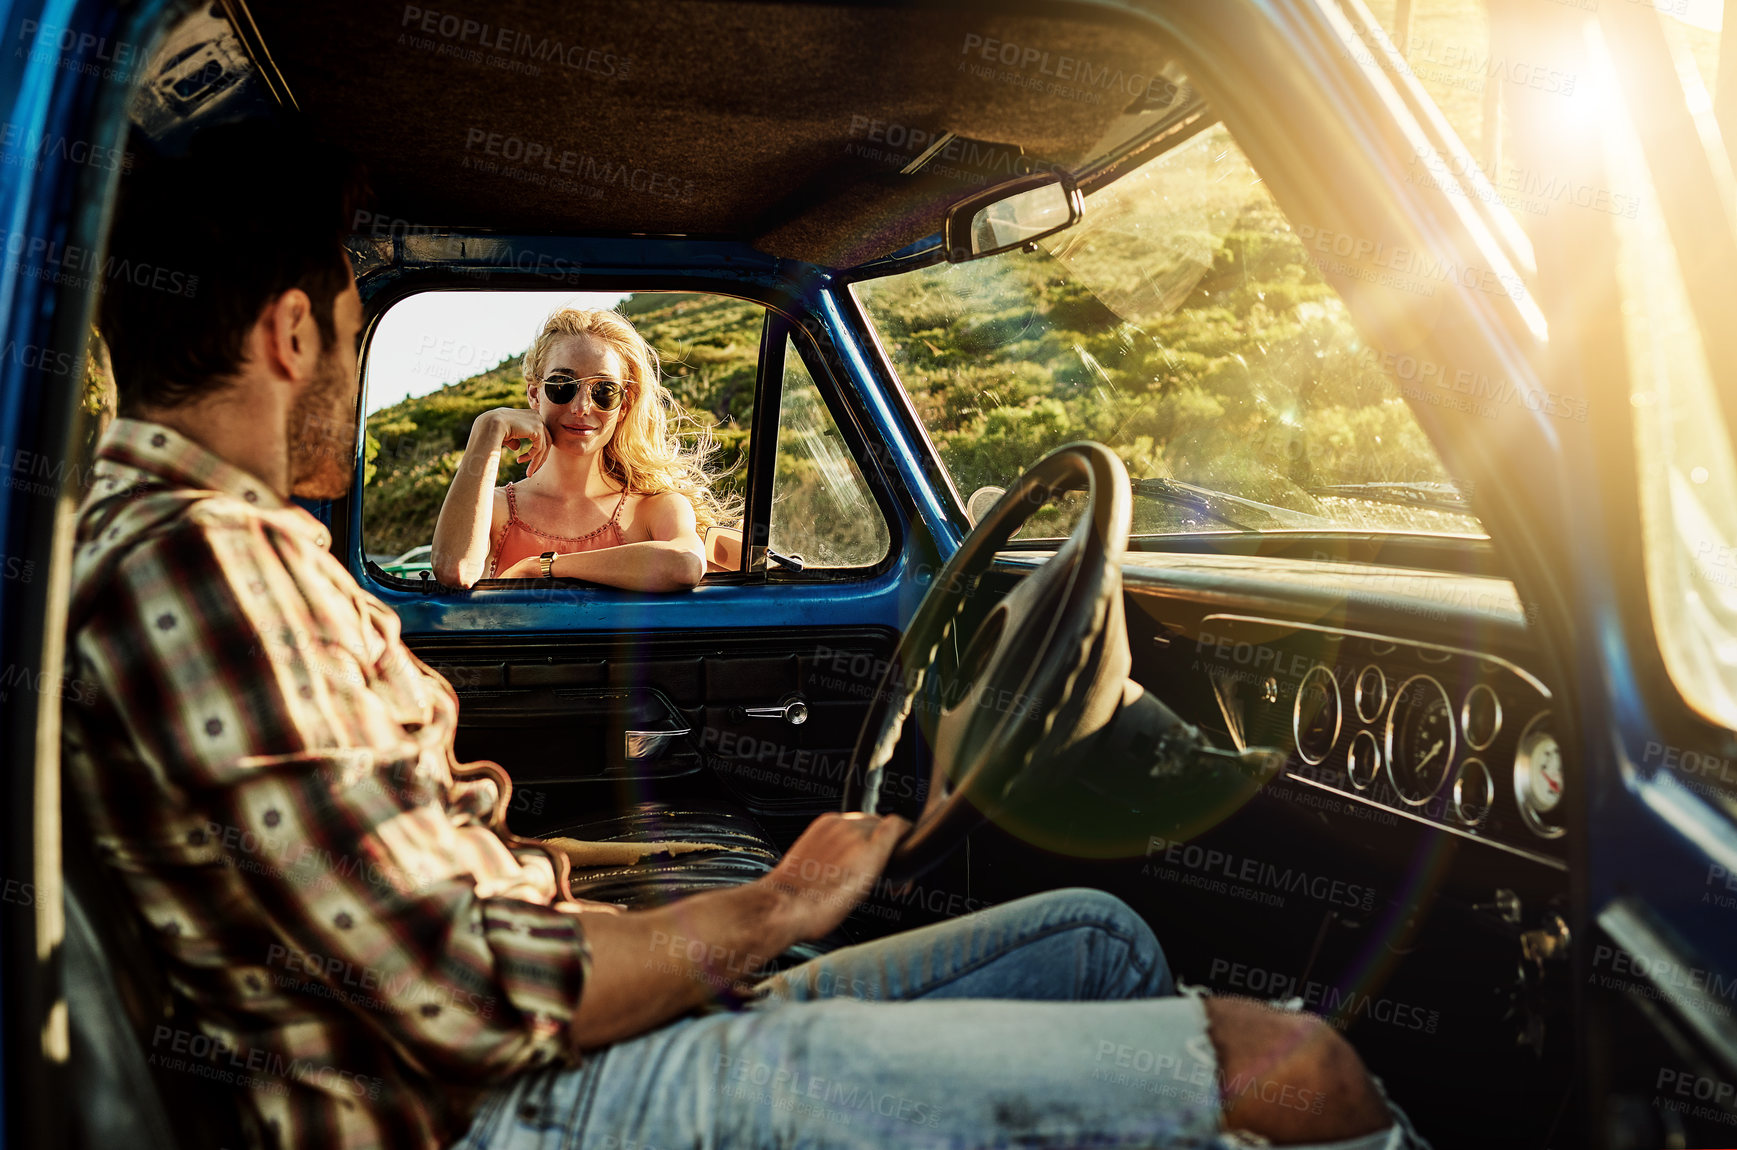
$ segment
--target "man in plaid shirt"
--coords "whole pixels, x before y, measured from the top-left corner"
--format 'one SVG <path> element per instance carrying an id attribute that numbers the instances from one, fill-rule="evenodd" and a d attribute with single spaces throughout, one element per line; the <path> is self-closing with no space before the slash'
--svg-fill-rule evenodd
<path id="1" fill-rule="evenodd" d="M 110 243 L 115 258 L 199 275 L 192 297 L 117 277 L 101 307 L 122 401 L 78 518 L 69 632 L 69 674 L 101 686 L 95 699 L 67 707 L 66 772 L 113 869 L 262 1141 L 281 1147 L 567 1146 L 1001 1144 L 1013 1139 L 1214 1146 L 1225 1124 L 1294 1144 L 1340 1137 L 1359 1147 L 1409 1144 L 1349 1048 L 1316 1020 L 1239 1001 L 1178 996 L 1151 932 L 1124 905 L 1094 892 L 1055 892 L 826 957 L 762 984 L 748 1010 L 697 1010 L 755 961 L 834 929 L 871 885 L 905 825 L 895 817 L 823 816 L 764 880 L 631 914 L 570 899 L 565 852 L 505 832 L 511 783 L 494 764 L 457 764 L 455 693 L 401 643 L 397 615 L 359 588 L 332 552 L 328 529 L 289 498 L 340 498 L 350 487 L 357 431 L 357 352 L 364 314 L 343 246 L 349 182 L 335 156 L 294 130 L 234 127 L 207 134 L 187 159 L 143 162 L 128 179 Z"/>

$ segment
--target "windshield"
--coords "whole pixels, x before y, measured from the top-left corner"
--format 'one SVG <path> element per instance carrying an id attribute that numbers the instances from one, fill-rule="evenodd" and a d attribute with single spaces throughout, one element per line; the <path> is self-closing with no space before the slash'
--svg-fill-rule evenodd
<path id="1" fill-rule="evenodd" d="M 1087 198 L 1083 222 L 1038 246 L 958 265 L 938 264 L 853 285 L 972 519 L 1031 464 L 1055 446 L 1079 439 L 1099 440 L 1119 453 L 1135 482 L 1134 533 L 1301 530 L 1483 535 L 1405 402 L 1402 387 L 1426 402 L 1476 406 L 1448 380 L 1429 379 L 1403 357 L 1385 364 L 1359 338 L 1342 303 L 1311 262 L 1313 250 L 1290 226 L 1226 130 L 1215 124 Z M 1064 506 L 1032 519 L 1023 536 L 1053 536 L 1068 527 Z"/>

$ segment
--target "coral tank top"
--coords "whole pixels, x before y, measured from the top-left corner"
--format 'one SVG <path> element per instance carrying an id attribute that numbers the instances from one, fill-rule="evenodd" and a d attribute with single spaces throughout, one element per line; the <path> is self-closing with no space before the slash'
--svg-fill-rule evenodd
<path id="1" fill-rule="evenodd" d="M 504 570 L 523 559 L 540 555 L 548 551 L 569 553 L 599 550 L 623 544 L 625 540 L 619 521 L 627 493 L 623 491 L 610 519 L 596 530 L 579 537 L 565 537 L 540 531 L 518 517 L 514 484 L 505 486 L 509 509 L 509 518 L 498 545 L 491 554 L 485 578 L 495 578 L 497 571 Z"/>

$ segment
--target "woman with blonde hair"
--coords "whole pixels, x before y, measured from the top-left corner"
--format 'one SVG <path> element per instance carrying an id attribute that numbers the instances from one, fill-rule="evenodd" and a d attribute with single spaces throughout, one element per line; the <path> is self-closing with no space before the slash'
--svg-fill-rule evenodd
<path id="1" fill-rule="evenodd" d="M 443 584 L 469 588 L 480 579 L 575 578 L 630 589 L 661 591 L 693 588 L 706 572 L 705 531 L 730 519 L 732 511 L 713 494 L 704 461 L 712 446 L 703 428 L 696 446 L 684 448 L 676 433 L 686 416 L 660 381 L 658 355 L 623 316 L 608 310 L 562 308 L 550 315 L 522 361 L 529 409 L 495 408 L 478 416 L 436 525 L 432 558 L 435 577 Z M 525 480 L 491 488 L 503 447 L 510 444 L 517 460 L 530 462 Z"/>

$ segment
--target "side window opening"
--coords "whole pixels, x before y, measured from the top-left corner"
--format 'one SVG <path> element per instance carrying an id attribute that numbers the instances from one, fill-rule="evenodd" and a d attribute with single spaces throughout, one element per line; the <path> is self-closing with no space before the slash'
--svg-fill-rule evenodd
<path id="1" fill-rule="evenodd" d="M 704 434 L 716 445 L 709 458 L 710 487 L 723 503 L 739 507 L 745 485 L 763 307 L 747 301 L 704 293 L 644 292 L 628 294 L 468 291 L 424 293 L 399 302 L 383 315 L 369 345 L 364 377 L 366 428 L 363 482 L 359 489 L 364 557 L 382 573 L 422 585 L 432 580 L 432 542 L 436 522 L 477 416 L 495 407 L 527 408 L 523 358 L 547 315 L 562 306 L 613 309 L 627 317 L 660 357 L 663 383 L 673 401 L 669 412 L 688 436 Z M 740 517 L 704 530 L 709 573 L 741 569 Z M 492 487 L 524 479 L 527 467 L 504 451 Z"/>
<path id="2" fill-rule="evenodd" d="M 778 436 L 769 533 L 771 549 L 785 555 L 800 556 L 805 568 L 861 568 L 879 564 L 891 547 L 891 534 L 883 514 L 791 338 L 786 335 Z"/>

